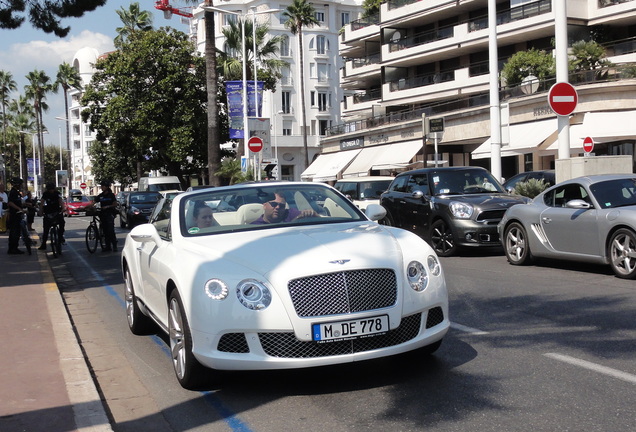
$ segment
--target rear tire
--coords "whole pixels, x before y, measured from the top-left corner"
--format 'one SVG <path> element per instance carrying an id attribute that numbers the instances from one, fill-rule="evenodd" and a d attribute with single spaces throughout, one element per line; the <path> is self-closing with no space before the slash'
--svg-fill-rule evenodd
<path id="1" fill-rule="evenodd" d="M 625 279 L 636 279 L 636 233 L 629 229 L 625 228 L 621 228 L 614 233 L 611 238 L 608 249 L 611 267 L 617 277 Z"/>
<path id="2" fill-rule="evenodd" d="M 135 292 L 131 274 L 129 269 L 127 268 L 125 272 L 125 302 L 128 325 L 132 333 L 136 335 L 147 335 L 151 333 L 153 329 L 153 321 L 141 311 Z"/>
<path id="3" fill-rule="evenodd" d="M 504 234 L 504 251 L 509 262 L 513 265 L 529 265 L 533 260 L 528 241 L 528 237 L 525 229 L 519 222 L 514 222 L 506 227 Z"/>
<path id="4" fill-rule="evenodd" d="M 439 257 L 447 257 L 456 253 L 458 248 L 454 240 L 452 231 L 446 222 L 442 219 L 439 219 L 431 225 L 430 235 L 431 241 L 431 245 Z"/>
<path id="5" fill-rule="evenodd" d="M 87 250 L 91 253 L 93 253 L 96 251 L 98 242 L 98 234 L 97 230 L 95 226 L 91 224 L 87 228 L 85 236 Z"/>
<path id="6" fill-rule="evenodd" d="M 59 232 L 56 226 L 53 226 L 49 231 L 49 236 L 51 247 L 53 257 L 57 257 L 62 254 L 61 253 L 61 240 L 59 237 Z"/>

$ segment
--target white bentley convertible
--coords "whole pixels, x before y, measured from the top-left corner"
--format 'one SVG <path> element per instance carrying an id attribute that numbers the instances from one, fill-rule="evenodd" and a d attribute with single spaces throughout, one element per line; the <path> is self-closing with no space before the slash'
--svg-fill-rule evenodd
<path id="1" fill-rule="evenodd" d="M 121 263 L 126 285 L 127 323 L 134 334 L 147 334 L 154 330 L 153 321 L 168 334 L 175 373 L 184 388 L 196 388 L 204 382 L 212 369 L 226 370 L 301 368 L 350 362 L 392 355 L 416 349 L 430 354 L 438 348 L 449 327 L 447 291 L 443 271 L 435 253 L 421 238 L 405 230 L 374 223 L 386 214 L 380 205 L 369 205 L 364 214 L 335 189 L 321 183 L 264 182 L 198 190 L 162 200 L 154 210 L 149 223 L 137 226 L 127 236 Z"/>

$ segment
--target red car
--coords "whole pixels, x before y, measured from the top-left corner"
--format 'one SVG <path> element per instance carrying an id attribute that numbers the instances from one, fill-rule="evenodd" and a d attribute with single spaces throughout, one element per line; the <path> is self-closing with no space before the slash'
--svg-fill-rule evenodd
<path id="1" fill-rule="evenodd" d="M 68 216 L 77 215 L 81 213 L 85 213 L 87 207 L 93 203 L 92 199 L 85 195 L 73 195 L 66 198 L 66 202 L 67 212 Z"/>

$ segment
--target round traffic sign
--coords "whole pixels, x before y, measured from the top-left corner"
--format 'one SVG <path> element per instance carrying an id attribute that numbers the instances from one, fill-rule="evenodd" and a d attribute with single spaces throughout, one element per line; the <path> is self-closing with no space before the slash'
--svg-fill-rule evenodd
<path id="1" fill-rule="evenodd" d="M 253 152 L 257 153 L 261 151 L 263 147 L 263 140 L 258 137 L 254 136 L 248 139 L 248 149 Z"/>
<path id="2" fill-rule="evenodd" d="M 591 153 L 594 147 L 594 142 L 592 138 L 590 137 L 586 137 L 583 141 L 583 148 L 586 153 Z"/>
<path id="3" fill-rule="evenodd" d="M 566 82 L 561 82 L 553 85 L 550 89 L 548 95 L 548 102 L 552 110 L 558 115 L 566 116 L 571 114 L 576 108 L 578 101 L 578 95 L 575 88 L 570 84 Z"/>
<path id="4" fill-rule="evenodd" d="M 86 183 L 81 183 L 80 186 L 81 189 L 85 189 L 87 187 Z"/>

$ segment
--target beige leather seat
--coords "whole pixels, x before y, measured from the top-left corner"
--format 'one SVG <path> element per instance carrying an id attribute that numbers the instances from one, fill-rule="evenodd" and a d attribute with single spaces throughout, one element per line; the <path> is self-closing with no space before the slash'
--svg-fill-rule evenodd
<path id="1" fill-rule="evenodd" d="M 255 203 L 250 203 L 242 205 L 238 210 L 237 213 L 237 224 L 249 224 L 259 218 L 263 213 L 263 205 Z"/>

